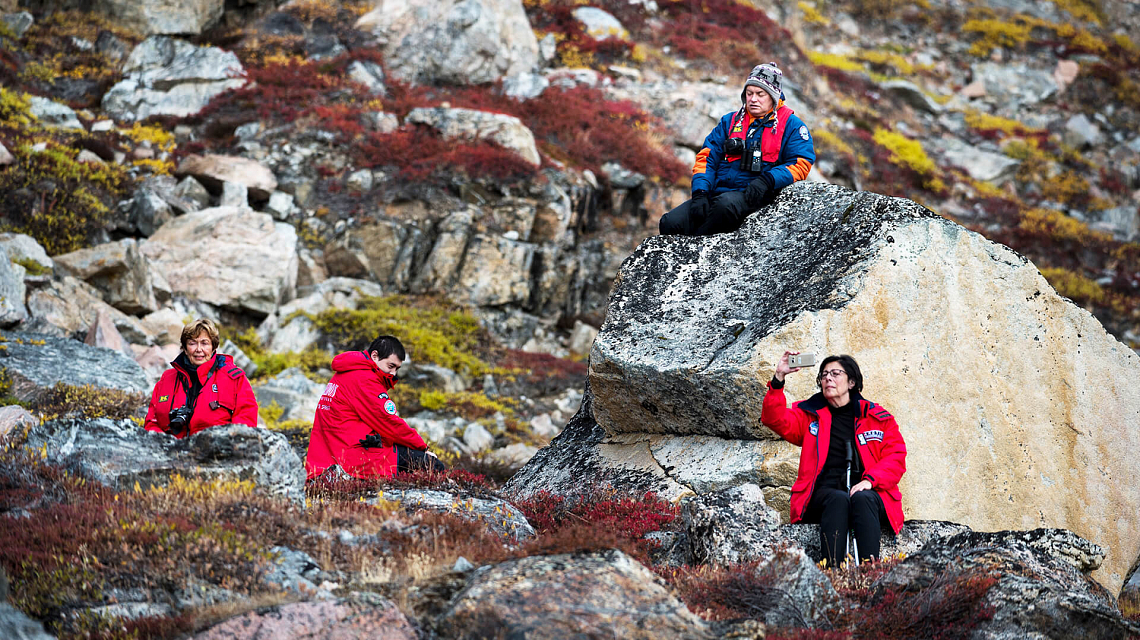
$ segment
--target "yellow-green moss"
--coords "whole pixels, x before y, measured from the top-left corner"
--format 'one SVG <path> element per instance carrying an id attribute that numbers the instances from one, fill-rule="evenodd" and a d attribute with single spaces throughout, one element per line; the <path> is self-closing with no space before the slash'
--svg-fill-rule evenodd
<path id="1" fill-rule="evenodd" d="M 1062 212 L 1050 209 L 1032 209 L 1022 213 L 1018 226 L 1021 230 L 1035 234 L 1049 237 L 1057 242 L 1066 241 L 1082 244 L 1091 241 L 1111 241 L 1111 236 L 1103 232 L 1090 230 L 1086 224 L 1066 215 Z"/>
<path id="2" fill-rule="evenodd" d="M 243 332 L 237 333 L 226 328 L 222 329 L 222 340 L 229 339 L 258 366 L 253 375 L 253 379 L 261 379 L 274 376 L 288 368 L 300 368 L 308 377 L 313 378 L 316 371 L 327 368 L 332 359 L 332 355 L 314 346 L 302 352 L 266 353 L 255 328 L 251 327 Z"/>
<path id="3" fill-rule="evenodd" d="M 35 119 L 30 110 L 30 102 L 27 95 L 11 91 L 0 85 L 0 127 L 22 128 L 30 125 Z"/>
<path id="4" fill-rule="evenodd" d="M 175 147 L 175 138 L 173 134 L 160 127 L 136 123 L 129 129 L 124 130 L 120 133 L 126 137 L 137 143 L 150 142 L 155 149 L 167 152 L 172 151 Z"/>
<path id="5" fill-rule="evenodd" d="M 1018 47 L 1029 40 L 1033 27 L 1037 25 L 1038 21 L 1027 16 L 1014 16 L 1013 21 L 1004 21 L 997 19 L 970 19 L 962 26 L 961 31 L 967 34 L 975 34 L 978 39 L 974 41 L 969 51 L 972 55 L 983 57 L 988 56 L 994 47 L 1013 48 Z"/>
<path id="6" fill-rule="evenodd" d="M 1079 302 L 1095 304 L 1103 304 L 1105 297 L 1105 293 L 1102 287 L 1094 281 L 1080 274 L 1061 268 L 1043 268 L 1041 272 L 1058 294 Z"/>
<path id="7" fill-rule="evenodd" d="M 36 276 L 50 274 L 52 271 L 39 263 L 29 258 L 24 257 L 21 257 L 11 260 L 11 262 L 18 264 L 25 269 L 27 275 Z"/>
<path id="8" fill-rule="evenodd" d="M 873 138 L 875 142 L 891 152 L 890 161 L 898 165 L 908 167 L 923 176 L 932 176 L 936 169 L 936 165 L 926 154 L 920 142 L 906 137 L 899 133 L 879 128 L 874 131 Z"/>
<path id="9" fill-rule="evenodd" d="M 848 155 L 853 156 L 855 155 L 854 149 L 836 134 L 825 129 L 819 129 L 812 132 L 817 148 Z"/>
<path id="10" fill-rule="evenodd" d="M 803 15 L 804 21 L 810 24 L 827 25 L 831 22 L 819 12 L 813 4 L 801 1 L 797 4 Z"/>
<path id="11" fill-rule="evenodd" d="M 822 66 L 849 72 L 860 72 L 864 71 L 863 65 L 845 55 L 826 53 L 818 51 L 809 51 L 808 56 L 812 63 L 818 66 Z"/>
<path id="12" fill-rule="evenodd" d="M 31 405 L 32 409 L 38 412 L 46 419 L 58 417 L 78 416 L 88 418 L 98 418 L 103 417 L 114 419 L 137 418 L 142 408 L 146 406 L 147 399 L 145 394 L 100 387 L 89 384 L 74 386 L 60 382 L 38 396 Z"/>
<path id="13" fill-rule="evenodd" d="M 1023 136 L 1040 132 L 1041 129 L 1028 126 L 1016 120 L 1001 117 L 974 110 L 964 112 L 965 122 L 970 128 L 981 131 L 996 130 L 1012 136 Z"/>
<path id="14" fill-rule="evenodd" d="M 1098 3 L 1085 0 L 1051 0 L 1055 6 L 1065 11 L 1075 18 L 1089 22 L 1098 25 L 1102 24 L 1103 13 Z"/>
<path id="15" fill-rule="evenodd" d="M 913 65 L 900 55 L 896 53 L 883 51 L 861 50 L 855 53 L 854 57 L 865 62 L 884 67 L 890 67 L 897 75 L 908 76 L 914 73 L 915 69 Z"/>
<path id="16" fill-rule="evenodd" d="M 472 419 L 498 413 L 508 414 L 513 412 L 514 400 L 509 398 L 492 399 L 480 392 L 463 392 L 451 393 L 435 390 L 425 390 L 420 393 L 419 402 L 424 409 L 431 411 L 449 411 Z M 471 415 L 477 413 L 482 415 Z"/>

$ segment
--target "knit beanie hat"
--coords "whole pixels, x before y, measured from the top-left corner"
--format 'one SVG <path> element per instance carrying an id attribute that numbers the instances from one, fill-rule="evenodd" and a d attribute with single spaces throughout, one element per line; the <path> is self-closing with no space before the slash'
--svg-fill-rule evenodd
<path id="1" fill-rule="evenodd" d="M 771 95 L 774 104 L 778 104 L 781 94 L 782 72 L 774 61 L 764 64 L 758 65 L 753 68 L 742 89 L 741 98 L 742 105 L 745 101 L 745 91 L 748 86 L 756 86 L 761 88 Z"/>

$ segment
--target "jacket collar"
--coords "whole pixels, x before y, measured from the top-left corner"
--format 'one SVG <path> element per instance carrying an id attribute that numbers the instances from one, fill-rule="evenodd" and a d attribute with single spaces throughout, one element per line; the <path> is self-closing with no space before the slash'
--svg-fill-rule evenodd
<path id="1" fill-rule="evenodd" d="M 827 402 L 821 390 L 808 399 L 801 402 L 797 403 L 798 407 L 806 412 L 811 413 L 817 416 L 821 410 L 826 409 L 830 415 L 830 406 Z M 863 398 L 859 392 L 852 390 L 850 393 L 851 402 L 857 402 L 858 406 L 857 417 L 865 417 L 869 406 L 871 403 Z"/>
<path id="2" fill-rule="evenodd" d="M 210 373 L 219 369 L 225 365 L 227 360 L 227 356 L 215 352 L 214 356 L 202 364 L 196 367 L 190 362 L 185 352 L 181 352 L 170 364 L 188 376 L 194 376 L 200 381 Z"/>

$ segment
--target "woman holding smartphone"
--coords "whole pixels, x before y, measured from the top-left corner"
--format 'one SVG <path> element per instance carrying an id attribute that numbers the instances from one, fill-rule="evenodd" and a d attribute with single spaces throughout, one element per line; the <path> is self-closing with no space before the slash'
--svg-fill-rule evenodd
<path id="1" fill-rule="evenodd" d="M 783 390 L 785 376 L 801 369 L 789 365 L 789 356 L 797 356 L 800 352 L 786 351 L 780 359 L 763 402 L 761 422 L 789 442 L 801 447 L 799 470 L 791 495 L 790 522 L 819 523 L 822 555 L 834 567 L 848 554 L 855 554 L 858 561 L 879 558 L 881 522 L 887 520 L 896 534 L 900 531 L 904 520 L 898 483 L 905 471 L 906 448 L 895 419 L 883 407 L 862 398 L 863 377 L 856 361 L 849 355 L 828 356 L 820 363 L 817 384 L 820 391 L 808 399 L 788 407 Z M 857 552 L 847 549 L 847 533 L 854 530 Z"/>

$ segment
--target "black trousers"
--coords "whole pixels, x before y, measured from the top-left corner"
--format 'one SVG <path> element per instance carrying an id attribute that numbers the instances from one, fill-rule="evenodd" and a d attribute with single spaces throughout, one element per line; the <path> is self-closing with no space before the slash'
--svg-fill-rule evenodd
<path id="1" fill-rule="evenodd" d="M 864 490 L 849 496 L 847 490 L 816 486 L 804 514 L 803 522 L 819 524 L 821 550 L 829 566 L 837 566 L 847 554 L 847 537 L 849 529 L 853 529 L 858 548 L 859 561 L 879 558 L 881 525 L 887 518 L 884 503 L 874 490 Z"/>
<path id="2" fill-rule="evenodd" d="M 659 227 L 661 235 L 675 235 L 698 236 L 733 232 L 741 226 L 748 214 L 753 211 L 746 206 L 743 192 L 737 191 L 711 196 L 707 217 L 702 219 L 696 219 L 690 216 L 689 205 L 691 201 L 687 201 L 665 214 L 660 220 Z"/>
<path id="3" fill-rule="evenodd" d="M 426 470 L 440 472 L 447 470 L 445 465 L 435 457 L 429 455 L 424 451 L 414 450 L 402 445 L 396 444 L 395 448 L 397 455 L 397 472 L 404 472 L 420 470 Z"/>

